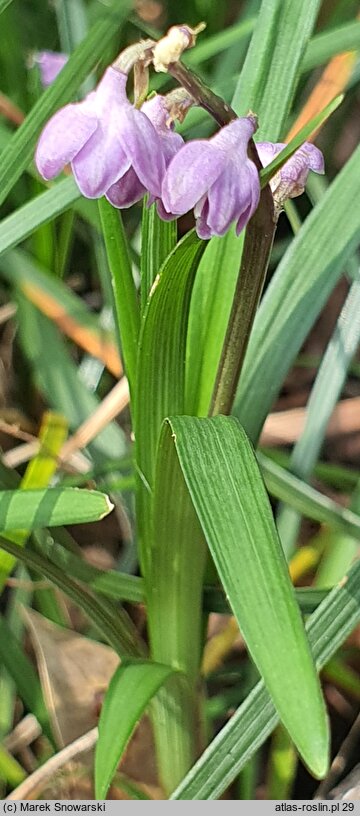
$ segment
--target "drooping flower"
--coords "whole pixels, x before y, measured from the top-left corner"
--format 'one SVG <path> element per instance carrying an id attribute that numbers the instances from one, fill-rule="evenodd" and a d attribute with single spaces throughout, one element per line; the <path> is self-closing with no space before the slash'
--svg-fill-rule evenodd
<path id="1" fill-rule="evenodd" d="M 143 104 L 141 110 L 153 125 L 160 139 L 162 152 L 166 168 L 173 157 L 184 144 L 182 137 L 173 131 L 173 124 L 169 122 L 169 103 L 166 97 L 157 95 Z M 133 168 L 130 168 L 120 180 L 112 185 L 106 192 L 106 196 L 113 206 L 120 208 L 128 207 L 143 197 L 148 190 L 140 181 Z M 158 207 L 161 206 L 158 196 L 150 193 L 149 201 L 149 205 L 158 200 Z"/>
<path id="2" fill-rule="evenodd" d="M 41 82 L 45 88 L 52 84 L 66 63 L 69 58 L 67 54 L 45 50 L 37 53 L 35 57 L 35 60 L 39 67 Z"/>
<path id="3" fill-rule="evenodd" d="M 37 147 L 35 159 L 40 174 L 47 180 L 54 178 L 70 162 L 80 191 L 89 198 L 101 197 L 114 184 L 125 177 L 131 168 L 134 179 L 156 197 L 161 195 L 161 185 L 165 170 L 165 163 L 161 138 L 145 113 L 133 107 L 126 95 L 127 74 L 110 66 L 105 72 L 96 90 L 90 93 L 82 102 L 69 104 L 60 110 L 49 120 L 42 133 Z M 126 188 L 128 182 L 128 176 L 123 183 Z"/>
<path id="4" fill-rule="evenodd" d="M 301 195 L 304 191 L 310 169 L 319 174 L 324 174 L 324 160 L 322 152 L 315 146 L 309 142 L 305 142 L 281 168 L 273 177 L 270 182 L 270 186 L 276 203 L 280 208 L 288 198 L 293 198 Z M 260 142 L 256 145 L 262 165 L 265 167 L 272 162 L 275 158 L 287 145 L 282 143 Z"/>
<path id="5" fill-rule="evenodd" d="M 164 178 L 161 197 L 165 213 L 180 215 L 194 208 L 198 236 L 207 239 L 215 235 L 221 236 L 225 234 L 233 222 L 236 222 L 236 233 L 239 235 L 253 214 L 258 204 L 260 192 L 259 176 L 255 165 L 247 155 L 248 142 L 256 130 L 256 117 L 250 116 L 236 119 L 208 140 L 195 140 L 183 146 L 170 163 Z"/>

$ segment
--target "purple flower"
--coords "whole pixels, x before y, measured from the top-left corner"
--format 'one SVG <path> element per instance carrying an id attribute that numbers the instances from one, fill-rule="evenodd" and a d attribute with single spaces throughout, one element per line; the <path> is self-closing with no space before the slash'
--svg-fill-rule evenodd
<path id="1" fill-rule="evenodd" d="M 256 121 L 253 116 L 235 120 L 223 128 L 209 140 L 196 140 L 185 145 L 171 161 L 165 176 L 162 189 L 162 200 L 165 212 L 177 215 L 183 214 L 194 207 L 197 232 L 200 238 L 207 239 L 214 235 L 224 235 L 235 220 L 237 236 L 242 231 L 257 207 L 260 193 L 259 177 L 255 164 L 247 157 L 247 145 L 256 128 Z"/>
<path id="2" fill-rule="evenodd" d="M 275 201 L 280 207 L 287 199 L 301 195 L 304 191 L 310 169 L 320 174 L 324 173 L 324 160 L 322 152 L 316 147 L 309 142 L 305 142 L 281 168 L 273 177 L 270 182 L 270 186 L 272 190 Z M 264 167 L 271 163 L 274 159 L 286 146 L 287 144 L 279 143 L 262 142 L 256 144 L 260 159 Z"/>
<path id="3" fill-rule="evenodd" d="M 140 184 L 154 196 L 160 196 L 162 179 L 165 171 L 165 162 L 161 138 L 145 113 L 134 108 L 126 97 L 127 75 L 109 66 L 96 89 L 81 102 L 70 104 L 61 109 L 49 120 L 42 133 L 37 147 L 35 159 L 40 174 L 47 180 L 54 178 L 70 162 L 80 191 L 89 198 L 102 197 L 119 179 L 124 179 L 124 189 L 129 187 L 129 176 L 125 175 L 132 169 L 130 183 Z"/>
<path id="4" fill-rule="evenodd" d="M 66 63 L 68 59 L 68 55 L 66 54 L 49 51 L 42 51 L 37 53 L 35 58 L 36 62 L 39 66 L 41 82 L 44 87 L 51 85 Z"/>
<path id="5" fill-rule="evenodd" d="M 173 131 L 172 126 L 168 125 L 169 114 L 165 97 L 157 95 L 144 103 L 141 110 L 147 117 L 153 125 L 160 139 L 162 152 L 164 160 L 166 168 L 173 157 L 184 144 L 182 137 Z M 130 168 L 121 179 L 111 186 L 106 192 L 106 196 L 113 206 L 120 208 L 128 207 L 142 198 L 148 190 L 141 182 L 132 167 Z M 158 197 L 154 194 L 150 194 L 148 205 L 150 206 L 156 200 L 158 203 L 158 208 L 161 208 L 161 203 Z"/>

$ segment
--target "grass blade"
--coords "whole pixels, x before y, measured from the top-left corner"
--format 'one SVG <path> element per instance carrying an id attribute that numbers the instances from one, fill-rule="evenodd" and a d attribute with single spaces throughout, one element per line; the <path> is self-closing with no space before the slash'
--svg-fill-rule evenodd
<path id="1" fill-rule="evenodd" d="M 76 488 L 51 488 L 46 490 L 14 490 L 0 491 L 0 528 L 2 532 L 11 530 L 24 529 L 30 530 L 50 526 L 56 526 L 81 523 L 100 520 L 112 510 L 113 506 L 107 496 L 97 491 L 87 490 L 80 490 Z"/>

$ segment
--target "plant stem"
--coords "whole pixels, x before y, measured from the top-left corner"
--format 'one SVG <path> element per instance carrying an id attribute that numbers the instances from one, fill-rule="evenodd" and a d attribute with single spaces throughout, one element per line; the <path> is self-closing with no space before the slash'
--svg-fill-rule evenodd
<path id="1" fill-rule="evenodd" d="M 258 208 L 247 226 L 241 263 L 233 303 L 211 400 L 210 415 L 230 413 L 232 408 L 249 338 L 266 275 L 277 223 L 272 194 L 268 184 L 261 192 Z M 202 81 L 179 62 L 169 66 L 169 72 L 193 97 L 200 106 L 207 110 L 220 126 L 225 126 L 238 117 L 233 109 L 204 85 Z M 253 139 L 249 142 L 248 153 L 260 173 L 262 166 Z"/>

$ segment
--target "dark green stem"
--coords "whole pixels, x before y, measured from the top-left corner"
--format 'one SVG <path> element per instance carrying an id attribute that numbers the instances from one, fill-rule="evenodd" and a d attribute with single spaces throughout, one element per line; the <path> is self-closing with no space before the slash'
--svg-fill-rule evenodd
<path id="1" fill-rule="evenodd" d="M 247 227 L 240 269 L 228 325 L 218 369 L 210 407 L 210 415 L 223 414 L 230 414 L 235 396 L 249 338 L 266 276 L 272 246 L 276 229 L 276 222 L 273 212 L 273 200 L 269 188 L 264 188 L 261 195 L 259 206 Z"/>

